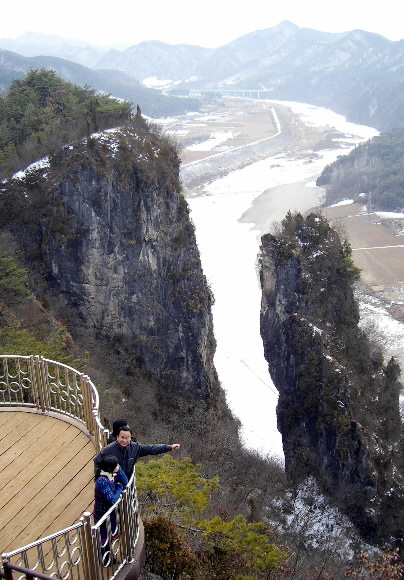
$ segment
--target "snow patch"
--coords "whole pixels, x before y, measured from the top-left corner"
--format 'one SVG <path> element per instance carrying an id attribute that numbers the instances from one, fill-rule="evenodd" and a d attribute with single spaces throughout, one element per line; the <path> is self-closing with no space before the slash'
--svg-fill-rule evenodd
<path id="1" fill-rule="evenodd" d="M 403 219 L 404 217 L 404 213 L 396 212 L 378 211 L 373 213 L 382 219 Z"/>
<path id="2" fill-rule="evenodd" d="M 342 200 L 336 203 L 329 206 L 330 207 L 337 207 L 341 206 L 350 205 L 354 203 L 355 202 L 351 199 L 345 199 L 347 200 Z"/>
<path id="3" fill-rule="evenodd" d="M 218 132 L 211 136 L 208 140 L 188 146 L 187 149 L 191 151 L 210 151 L 220 145 L 224 142 L 234 137 L 233 131 L 227 131 L 225 132 Z"/>
<path id="4" fill-rule="evenodd" d="M 50 158 L 46 157 L 31 164 L 23 170 L 16 172 L 12 177 L 12 179 L 22 179 L 26 177 L 27 173 L 46 167 L 49 167 L 49 159 Z"/>
<path id="5" fill-rule="evenodd" d="M 286 523 L 281 526 L 282 531 L 296 535 L 305 545 L 306 550 L 319 549 L 323 551 L 328 550 L 332 553 L 338 552 L 343 559 L 349 560 L 353 558 L 355 551 L 360 544 L 367 551 L 374 551 L 370 546 L 366 546 L 358 535 L 353 525 L 347 517 L 329 504 L 327 499 L 322 493 L 314 477 L 310 477 L 298 487 L 296 495 L 292 500 L 292 508 L 291 513 L 286 515 Z"/>
<path id="6" fill-rule="evenodd" d="M 174 85 L 173 81 L 168 79 L 159 79 L 156 77 L 147 77 L 141 81 L 143 85 L 149 88 L 153 88 L 162 89 L 170 87 Z"/>

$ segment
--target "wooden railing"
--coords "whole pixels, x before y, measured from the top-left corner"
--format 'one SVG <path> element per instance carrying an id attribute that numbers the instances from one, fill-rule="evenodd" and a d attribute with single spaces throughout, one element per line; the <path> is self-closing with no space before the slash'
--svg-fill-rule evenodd
<path id="1" fill-rule="evenodd" d="M 49 577 L 66 580 L 106 580 L 114 578 L 124 565 L 132 563 L 139 548 L 140 524 L 136 491 L 136 480 L 134 472 L 128 484 L 117 503 L 93 526 L 90 513 L 84 512 L 79 522 L 68 528 L 10 552 L 2 554 L 3 569 L 0 573 L 0 577 L 14 578 L 12 571 L 21 568 L 38 577 Z M 105 445 L 108 432 L 102 425 L 99 418 L 99 400 L 97 391 L 89 377 L 66 365 L 37 356 L 22 356 L 0 355 L 0 406 L 4 409 L 18 410 L 30 408 L 32 411 L 56 416 L 61 414 L 79 424 L 93 441 L 97 453 Z M 18 580 L 31 577 L 20 570 Z"/>

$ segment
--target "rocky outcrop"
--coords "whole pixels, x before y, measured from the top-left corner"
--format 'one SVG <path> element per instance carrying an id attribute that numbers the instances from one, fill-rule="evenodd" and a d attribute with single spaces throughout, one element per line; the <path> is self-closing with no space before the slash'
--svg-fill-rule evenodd
<path id="1" fill-rule="evenodd" d="M 398 402 L 400 388 L 393 360 L 385 367 L 379 354 L 373 351 L 366 338 L 358 328 L 358 308 L 354 299 L 352 285 L 358 274 L 349 256 L 350 249 L 328 225 L 323 217 L 312 214 L 305 219 L 299 214 L 285 218 L 283 231 L 277 237 L 269 234 L 262 237 L 261 258 L 262 306 L 261 311 L 261 333 L 271 376 L 279 392 L 277 412 L 278 427 L 282 435 L 286 471 L 291 483 L 295 484 L 313 475 L 326 492 L 345 509 L 369 540 L 384 535 L 387 515 L 394 503 L 401 506 L 403 499 L 394 458 L 399 453 L 398 444 L 400 425 Z M 397 531 L 399 523 L 388 523 Z"/>
<path id="2" fill-rule="evenodd" d="M 124 351 L 130 375 L 130 367 L 141 371 L 164 387 L 164 396 L 174 394 L 189 400 L 209 400 L 216 396 L 219 388 L 213 358 L 215 348 L 211 312 L 212 296 L 203 273 L 187 203 L 182 195 L 179 179 L 179 159 L 176 149 L 156 131 L 151 131 L 138 113 L 133 127 L 96 135 L 55 153 L 43 167 L 26 173 L 22 178 L 9 181 L 7 186 L 17 217 L 9 226 L 19 241 L 38 294 L 43 294 L 58 314 L 66 320 L 73 336 L 85 333 L 94 340 Z"/>

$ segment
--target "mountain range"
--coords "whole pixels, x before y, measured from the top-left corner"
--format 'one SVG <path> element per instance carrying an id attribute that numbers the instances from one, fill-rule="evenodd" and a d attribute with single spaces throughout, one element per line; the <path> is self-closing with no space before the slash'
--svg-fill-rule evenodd
<path id="1" fill-rule="evenodd" d="M 53 68 L 63 78 L 79 84 L 84 83 L 117 96 L 137 102 L 146 114 L 150 99 L 158 99 L 159 92 L 149 93 L 151 85 L 165 87 L 165 99 L 153 108 L 152 114 L 169 114 L 198 108 L 198 101 L 171 97 L 171 102 L 167 101 L 169 89 L 176 89 L 189 96 L 198 90 L 261 89 L 271 98 L 304 102 L 328 108 L 346 116 L 351 121 L 372 126 L 380 130 L 388 129 L 404 124 L 404 97 L 401 89 L 404 82 L 404 41 L 391 41 L 380 35 L 359 30 L 342 33 L 330 33 L 299 27 L 287 20 L 271 28 L 252 32 L 216 49 L 211 49 L 190 45 L 172 45 L 157 41 L 146 41 L 124 49 L 91 46 L 77 41 L 70 41 L 54 36 L 27 34 L 15 40 L 0 40 L 0 87 L 4 89 L 11 81 L 30 68 L 37 67 Z"/>
<path id="2" fill-rule="evenodd" d="M 63 79 L 79 86 L 89 86 L 97 90 L 134 103 L 134 105 L 141 105 L 143 113 L 151 117 L 157 117 L 182 114 L 190 110 L 197 110 L 200 106 L 200 102 L 193 98 L 181 98 L 169 95 L 164 95 L 158 90 L 146 87 L 134 78 L 118 70 L 96 70 L 56 56 L 43 56 L 27 57 L 11 51 L 0 49 L 0 90 L 6 90 L 13 80 L 22 78 L 31 69 L 50 69 L 56 72 Z"/>

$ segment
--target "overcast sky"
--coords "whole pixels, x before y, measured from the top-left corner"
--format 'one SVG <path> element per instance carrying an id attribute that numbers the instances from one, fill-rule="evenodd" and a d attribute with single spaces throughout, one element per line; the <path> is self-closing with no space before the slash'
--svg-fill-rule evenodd
<path id="1" fill-rule="evenodd" d="M 335 0 L 329 3 L 322 0 L 249 0 L 245 2 L 233 0 L 205 0 L 198 2 L 191 0 L 119 0 L 115 2 L 104 0 L 71 0 L 61 3 L 54 0 L 12 0 L 4 3 L 0 25 L 0 38 L 15 38 L 28 31 L 56 34 L 66 38 L 83 40 L 92 44 L 109 45 L 119 43 L 129 46 L 145 40 L 159 40 L 173 44 L 189 44 L 207 47 L 218 47 L 255 30 L 273 27 L 283 20 L 288 20 L 300 26 L 330 32 L 342 32 L 359 28 L 364 30 L 381 34 L 392 40 L 404 39 L 403 20 L 399 14 L 400 0 L 385 0 L 377 2 L 366 0 Z"/>

